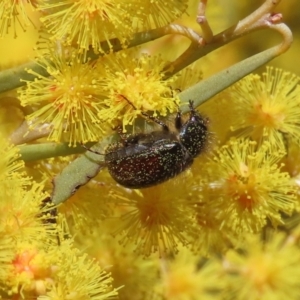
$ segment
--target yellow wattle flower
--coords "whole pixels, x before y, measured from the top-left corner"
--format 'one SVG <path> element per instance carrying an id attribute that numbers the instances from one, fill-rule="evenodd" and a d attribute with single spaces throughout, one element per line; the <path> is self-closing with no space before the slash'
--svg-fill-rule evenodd
<path id="1" fill-rule="evenodd" d="M 17 31 L 16 27 L 21 26 L 24 32 L 28 26 L 33 25 L 33 23 L 29 15 L 29 10 L 33 10 L 36 0 L 17 1 L 7 0 L 1 0 L 0 5 L 0 38 L 7 34 L 12 28 L 14 32 L 14 37 L 17 37 Z"/>
<path id="2" fill-rule="evenodd" d="M 60 53 L 54 52 L 48 57 L 41 57 L 39 62 L 44 69 L 51 75 L 49 77 L 37 74 L 30 70 L 27 71 L 35 75 L 39 78 L 34 81 L 28 81 L 26 89 L 20 90 L 20 98 L 22 106 L 35 106 L 36 110 L 26 117 L 30 124 L 30 128 L 36 129 L 44 124 L 50 127 L 50 133 L 47 139 L 57 142 L 68 141 L 70 146 L 91 141 L 99 141 L 104 134 L 106 128 L 106 124 L 101 123 L 98 117 L 101 107 L 99 100 L 99 94 L 102 90 L 96 83 L 94 69 L 89 63 L 82 64 L 79 56 L 75 54 Z M 63 50 L 67 52 L 67 48 Z"/>
<path id="3" fill-rule="evenodd" d="M 62 41 L 67 45 L 73 45 L 81 51 L 86 52 L 90 46 L 97 52 L 109 51 L 109 48 L 102 49 L 101 42 L 106 41 L 112 38 L 118 38 L 124 45 L 129 39 L 133 32 L 132 15 L 140 10 L 135 1 L 113 0 L 70 0 L 64 0 L 59 2 L 52 0 L 38 0 L 38 9 L 42 11 L 45 15 L 40 19 L 47 29 L 52 35 L 52 39 Z M 112 46 L 108 42 L 109 47 Z"/>
<path id="4" fill-rule="evenodd" d="M 275 233 L 267 235 L 267 240 L 262 240 L 260 236 L 247 236 L 243 244 L 236 250 L 229 250 L 222 264 L 225 272 L 222 277 L 224 284 L 228 287 L 224 289 L 224 299 L 248 300 L 265 299 L 279 300 L 284 299 L 297 299 L 300 289 L 297 279 L 299 275 L 299 267 L 300 255 L 298 246 L 287 244 L 287 237 L 282 233 Z"/>
<path id="5" fill-rule="evenodd" d="M 267 71 L 262 76 L 251 74 L 240 81 L 224 92 L 224 96 L 228 100 L 226 103 L 230 102 L 232 129 L 237 131 L 239 136 L 250 137 L 258 141 L 268 140 L 272 147 L 278 148 L 283 147 L 285 135 L 300 146 L 300 129 L 299 125 L 300 111 L 300 94 L 299 85 L 300 79 L 297 75 L 278 69 L 267 67 Z"/>
<path id="6" fill-rule="evenodd" d="M 210 188 L 210 192 L 218 208 L 218 218 L 222 219 L 222 224 L 227 226 L 239 234 L 246 232 L 259 232 L 266 224 L 268 219 L 274 227 L 283 223 L 282 212 L 286 214 L 291 214 L 296 206 L 296 196 L 297 188 L 295 184 L 287 173 L 281 171 L 282 166 L 279 162 L 284 155 L 284 152 L 277 152 L 273 151 L 270 145 L 266 143 L 259 147 L 256 142 L 241 139 L 233 141 L 219 149 L 214 159 L 207 163 L 204 167 L 207 183 Z"/>
<path id="7" fill-rule="evenodd" d="M 177 253 L 179 244 L 186 246 L 189 242 L 188 235 L 193 231 L 191 215 L 192 215 L 192 208 L 186 197 L 192 184 L 192 177 L 184 173 L 171 180 L 156 186 L 139 190 L 133 190 L 129 192 L 125 189 L 123 191 L 112 191 L 110 194 L 111 202 L 115 203 L 119 209 L 116 212 L 117 219 L 116 229 L 111 233 L 120 235 L 120 243 L 126 245 L 134 245 L 134 249 L 135 253 L 146 257 L 157 251 L 160 257 L 164 256 L 167 252 Z M 181 180 L 187 181 L 183 186 Z"/>
<path id="8" fill-rule="evenodd" d="M 101 73 L 96 82 L 102 89 L 103 100 L 101 102 L 103 107 L 98 115 L 100 120 L 104 122 L 108 122 L 115 126 L 121 121 L 124 132 L 127 124 L 131 125 L 138 116 L 148 111 L 155 116 L 159 115 L 164 116 L 178 110 L 178 99 L 173 96 L 174 92 L 171 87 L 174 77 L 164 81 L 162 71 L 165 62 L 158 57 L 143 54 L 137 55 L 133 52 L 124 53 L 122 52 L 110 56 L 98 61 L 98 68 Z"/>

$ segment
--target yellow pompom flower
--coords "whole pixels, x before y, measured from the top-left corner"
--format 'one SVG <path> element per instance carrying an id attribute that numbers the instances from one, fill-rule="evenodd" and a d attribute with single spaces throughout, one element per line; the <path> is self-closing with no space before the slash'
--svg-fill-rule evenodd
<path id="1" fill-rule="evenodd" d="M 45 290 L 45 282 L 40 278 L 41 274 L 45 274 L 46 262 L 45 258 L 40 256 L 41 252 L 38 248 L 41 243 L 45 248 L 56 242 L 56 237 L 55 226 L 47 221 L 47 208 L 44 202 L 47 195 L 44 191 L 44 187 L 42 183 L 35 183 L 25 174 L 23 169 L 24 165 L 22 161 L 18 160 L 17 149 L 13 146 L 9 146 L 3 139 L 2 143 L 0 163 L 1 168 L 0 181 L 0 209 L 1 213 L 0 218 L 0 280 L 2 284 L 1 289 L 9 295 L 17 295 L 21 294 L 23 298 L 26 293 L 38 293 Z"/>
<path id="2" fill-rule="evenodd" d="M 199 268 L 199 261 L 201 260 L 198 255 L 193 254 L 187 249 L 182 248 L 176 258 L 166 258 L 163 263 L 164 265 L 161 272 L 161 281 L 154 288 L 156 293 L 162 297 L 157 299 L 185 300 L 194 299 L 208 300 L 221 299 L 217 297 L 217 292 L 222 289 L 224 285 L 223 281 L 219 277 L 217 264 L 212 264 L 208 261 Z"/>
<path id="3" fill-rule="evenodd" d="M 45 218 L 44 214 L 46 209 L 42 209 L 43 201 L 47 195 L 43 191 L 43 184 L 35 183 L 30 187 L 29 185 L 26 190 L 12 182 L 10 188 L 4 187 L 0 194 L 0 200 L 1 198 L 0 207 L 2 213 L 0 217 L 0 230 L 1 236 L 11 236 L 16 237 L 20 234 L 23 239 L 31 240 L 37 237 L 48 236 L 50 243 L 51 235 L 53 240 L 53 234 L 51 234 L 51 225 L 44 222 Z"/>
<path id="4" fill-rule="evenodd" d="M 1 212 L 0 219 L 0 236 L 17 237 L 18 235 L 22 235 L 24 239 L 30 239 L 39 235 L 46 235 L 46 227 L 42 222 L 42 218 L 41 214 L 43 211 L 42 207 L 43 201 L 47 196 L 43 191 L 44 187 L 43 183 L 35 183 L 28 177 L 24 171 L 24 163 L 19 159 L 18 151 L 16 147 L 8 145 L 6 141 L 0 137 L 1 145 L 0 154 L 0 208 Z"/>
<path id="5" fill-rule="evenodd" d="M 80 142 L 85 143 L 89 141 L 98 141 L 103 136 L 105 124 L 100 124 L 98 117 L 100 110 L 98 95 L 100 87 L 96 84 L 94 70 L 90 63 L 82 64 L 80 58 L 76 54 L 72 55 L 54 52 L 50 57 L 50 59 L 41 57 L 40 64 L 51 75 L 49 77 L 38 74 L 29 69 L 28 72 L 39 77 L 34 81 L 27 81 L 27 88 L 20 90 L 20 99 L 23 106 L 29 106 L 36 107 L 36 110 L 27 117 L 31 128 L 37 128 L 42 125 L 48 125 L 51 130 L 48 139 L 57 142 L 68 141 L 70 146 Z"/>
<path id="6" fill-rule="evenodd" d="M 153 299 L 150 297 L 153 293 L 153 287 L 158 281 L 159 267 L 159 259 L 151 257 L 150 259 L 144 259 L 144 257 L 138 256 L 133 250 L 135 245 L 120 246 L 116 238 L 107 234 L 107 227 L 103 226 L 94 227 L 93 231 L 90 235 L 85 232 L 81 234 L 77 234 L 76 241 L 80 240 L 80 248 L 86 249 L 89 254 L 96 259 L 101 267 L 111 272 L 111 274 L 114 280 L 112 284 L 114 288 L 123 287 L 118 291 L 119 299 L 128 300 Z"/>
<path id="7" fill-rule="evenodd" d="M 200 254 L 206 257 L 212 255 L 216 253 L 221 253 L 225 252 L 235 239 L 235 233 L 230 226 L 227 226 L 227 224 L 223 224 L 223 219 L 219 212 L 219 203 L 216 202 L 209 188 L 207 191 L 197 191 L 198 187 L 193 191 L 194 213 L 194 221 L 191 225 L 194 229 L 192 233 L 191 240 L 191 248 L 194 253 Z M 196 193 L 203 194 L 203 201 L 197 200 Z M 198 178 L 195 178 L 195 182 L 197 182 Z"/>
<path id="8" fill-rule="evenodd" d="M 285 153 L 271 151 L 269 145 L 265 144 L 258 148 L 255 142 L 244 140 L 237 140 L 220 148 L 213 160 L 212 160 L 203 167 L 205 177 L 214 199 L 218 204 L 218 218 L 221 218 L 223 226 L 231 227 L 236 233 L 251 232 L 259 232 L 269 219 L 274 227 L 283 223 L 281 213 L 291 214 L 295 208 L 297 187 L 286 172 L 282 172 L 279 162 Z"/>
<path id="9" fill-rule="evenodd" d="M 30 243 L 22 240 L 21 236 L 13 248 L 15 257 L 11 260 L 7 274 L 2 283 L 6 285 L 5 291 L 10 295 L 18 295 L 22 299 L 29 299 L 35 296 L 45 294 L 47 289 L 48 283 L 53 275 L 53 258 L 49 256 L 42 246 L 42 239 L 33 239 Z"/>
<path id="10" fill-rule="evenodd" d="M 3 235 L 1 231 L 0 251 L 0 280 L 3 284 L 6 279 L 7 279 L 8 275 L 12 272 L 13 268 L 11 264 L 11 263 L 15 257 L 15 248 L 13 244 L 15 239 L 11 236 L 7 236 Z"/>
<path id="11" fill-rule="evenodd" d="M 300 146 L 300 128 L 299 124 L 300 114 L 300 102 L 299 77 L 295 75 L 285 71 L 268 67 L 266 72 L 261 77 L 258 75 L 249 75 L 230 88 L 224 95 L 228 101 L 226 103 L 230 103 L 232 117 L 232 130 L 238 130 L 238 135 L 243 136 L 251 137 L 257 140 L 266 140 L 270 142 L 271 146 L 282 147 L 284 136 L 290 138 Z"/>
<path id="12" fill-rule="evenodd" d="M 90 1 L 82 0 L 64 0 L 59 2 L 52 0 L 38 0 L 38 8 L 46 15 L 40 19 L 52 35 L 53 40 L 58 40 L 63 41 L 67 45 L 73 45 L 84 51 L 88 50 L 90 46 L 97 52 L 103 52 L 101 41 L 107 41 L 112 38 L 118 38 L 124 45 L 133 32 L 132 25 L 132 16 L 139 13 L 139 8 L 133 1 L 103 0 L 94 0 Z M 107 44 L 111 47 L 110 43 Z"/>
<path id="13" fill-rule="evenodd" d="M 258 236 L 248 236 L 244 244 L 240 247 L 239 251 L 230 250 L 227 254 L 222 264 L 225 272 L 222 277 L 226 287 L 224 291 L 224 295 L 222 299 L 251 300 L 267 300 L 298 299 L 300 292 L 300 287 L 298 279 L 300 275 L 300 254 L 298 246 L 288 244 L 284 235 L 280 233 L 275 233 L 272 237 L 268 237 L 267 241 L 262 241 Z"/>
<path id="14" fill-rule="evenodd" d="M 97 52 L 106 52 L 112 49 L 112 45 L 109 39 L 118 38 L 122 45 L 126 46 L 135 32 L 157 27 L 161 27 L 168 24 L 181 16 L 187 10 L 187 1 L 172 0 L 168 1 L 154 0 L 140 1 L 132 0 L 128 1 L 120 0 L 96 0 L 88 1 L 84 0 L 72 1 L 64 0 L 59 2 L 52 0 L 48 1 L 44 0 L 38 0 L 38 9 L 42 11 L 44 15 L 41 20 L 52 35 L 54 40 L 63 40 L 66 45 L 75 45 L 85 52 L 91 47 Z M 101 44 L 104 40 L 108 42 L 108 47 Z"/>
<path id="15" fill-rule="evenodd" d="M 153 112 L 153 116 L 161 115 L 165 116 L 169 113 L 175 112 L 178 108 L 178 99 L 174 98 L 172 89 L 170 87 L 174 79 L 163 80 L 161 71 L 165 63 L 158 57 L 153 57 L 142 53 L 139 57 L 133 57 L 132 52 L 126 53 L 121 52 L 99 61 L 98 66 L 102 73 L 96 83 L 102 88 L 103 99 L 102 103 L 104 107 L 98 115 L 102 121 L 112 123 L 114 126 L 118 120 L 121 120 L 124 131 L 127 124 L 132 124 L 136 117 L 147 111 Z"/>
<path id="16" fill-rule="evenodd" d="M 82 299 L 101 300 L 117 298 L 117 289 L 112 289 L 112 282 L 113 280 L 110 275 L 99 266 L 98 262 L 74 247 L 72 245 L 70 241 L 64 241 L 60 246 L 49 250 L 49 255 L 55 263 L 55 271 L 49 284 L 46 293 L 37 299 L 42 300 Z"/>
<path id="17" fill-rule="evenodd" d="M 4 0 L 0 0 L 0 37 L 2 37 L 9 32 L 9 28 L 13 27 L 14 37 L 17 37 L 16 26 L 20 26 L 25 32 L 25 28 L 32 24 L 32 20 L 30 18 L 28 14 L 28 9 L 33 9 L 33 5 L 37 1 L 33 0 L 20 1 Z"/>
<path id="18" fill-rule="evenodd" d="M 88 257 L 88 255 L 82 253 L 72 245 L 72 239 L 61 241 L 60 245 L 48 245 L 43 242 L 46 240 L 36 238 L 29 242 L 23 241 L 21 235 L 16 242 L 14 248 L 14 256 L 9 263 L 10 268 L 6 268 L 6 272 L 1 283 L 3 284 L 2 288 L 7 296 L 12 295 L 21 299 L 43 299 L 47 300 L 56 299 L 92 299 L 99 300 L 115 298 L 117 295 L 117 289 L 112 289 L 112 279 L 109 273 L 105 272 L 98 264 L 96 260 Z M 3 265 L 1 269 L 3 273 Z"/>
<path id="19" fill-rule="evenodd" d="M 153 28 L 158 28 L 164 26 L 177 19 L 181 17 L 183 13 L 187 11 L 188 5 L 188 0 L 171 0 L 167 1 L 159 0 L 146 0 L 142 1 L 135 1 L 139 4 L 141 12 L 140 16 L 136 15 L 138 17 L 137 20 L 140 30 L 147 30 Z"/>
<path id="20" fill-rule="evenodd" d="M 31 183 L 31 181 L 24 171 L 24 162 L 18 158 L 20 158 L 19 149 L 13 145 L 8 144 L 7 139 L 0 133 L 0 144 L 2 145 L 0 149 L 0 184 L 2 184 L 2 192 L 7 191 L 7 189 L 14 189 L 14 183 L 18 187 L 25 186 Z"/>
<path id="21" fill-rule="evenodd" d="M 125 245 L 130 244 L 134 245 L 134 252 L 144 256 L 148 256 L 153 253 L 158 252 L 160 257 L 169 252 L 177 253 L 179 244 L 186 246 L 188 242 L 187 234 L 192 230 L 191 225 L 191 208 L 188 204 L 186 197 L 192 178 L 186 178 L 184 173 L 174 179 L 162 184 L 153 187 L 137 190 L 118 192 L 112 191 L 110 196 L 114 202 L 118 205 L 119 212 L 116 213 L 119 218 L 117 222 L 118 228 L 114 233 L 122 235 L 120 243 Z M 186 180 L 185 185 L 181 184 L 181 180 Z"/>

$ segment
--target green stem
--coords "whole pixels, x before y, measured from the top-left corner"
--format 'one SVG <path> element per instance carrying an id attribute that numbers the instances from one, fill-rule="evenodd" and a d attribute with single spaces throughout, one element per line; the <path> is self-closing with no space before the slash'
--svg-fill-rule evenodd
<path id="1" fill-rule="evenodd" d="M 208 100 L 213 96 L 220 92 L 245 76 L 252 72 L 259 67 L 267 63 L 289 49 L 292 43 L 293 39 L 292 33 L 286 24 L 273 24 L 268 28 L 278 31 L 283 37 L 283 42 L 280 44 L 246 59 L 214 75 L 185 90 L 178 95 L 180 99 L 183 103 L 188 103 L 189 100 L 193 100 L 196 107 L 202 104 Z M 185 113 L 189 111 L 187 104 L 182 112 Z"/>
<path id="2" fill-rule="evenodd" d="M 65 156 L 73 154 L 78 154 L 82 153 L 86 151 L 80 144 L 76 147 L 70 147 L 69 148 L 68 143 L 63 143 L 59 144 L 55 143 L 43 143 L 45 144 L 40 144 L 24 145 L 18 146 L 20 150 L 21 158 L 23 160 L 27 162 L 30 161 L 34 161 L 48 158 L 53 157 L 61 156 Z M 93 143 L 89 143 L 85 146 L 90 147 L 94 144 Z"/>
<path id="3" fill-rule="evenodd" d="M 167 79 L 202 57 L 215 50 L 241 37 L 249 34 L 255 31 L 263 29 L 269 28 L 273 25 L 270 11 L 274 9 L 276 5 L 278 5 L 281 0 L 267 0 L 256 10 L 248 16 L 234 25 L 209 39 L 209 44 L 204 38 L 199 40 L 195 43 L 193 39 L 191 39 L 192 42 L 188 49 L 183 53 L 174 61 L 164 68 L 164 79 Z"/>
<path id="4" fill-rule="evenodd" d="M 38 77 L 34 74 L 30 74 L 26 71 L 31 69 L 32 73 L 36 73 L 42 76 L 49 76 L 47 70 L 37 62 L 32 61 L 16 67 L 2 71 L 0 73 L 0 93 L 20 87 L 26 84 L 25 80 L 26 81 L 32 81 Z M 199 35 L 193 30 L 183 26 L 179 25 L 172 24 L 167 26 L 160 28 L 155 29 L 145 32 L 136 33 L 133 39 L 129 43 L 127 48 L 131 48 L 142 44 L 162 37 L 166 35 L 172 34 L 176 34 L 184 36 L 194 41 L 199 40 Z M 112 44 L 114 53 L 123 49 L 119 40 L 117 39 L 113 39 L 109 41 Z M 101 54 L 96 54 L 91 50 L 87 52 L 87 57 L 93 60 L 97 59 Z M 107 52 L 112 51 L 109 48 L 107 42 L 103 42 L 103 46 L 101 46 L 105 49 L 107 48 Z M 108 46 L 106 48 L 104 45 Z"/>
<path id="5" fill-rule="evenodd" d="M 209 53 L 236 39 L 253 31 L 267 26 L 264 23 L 259 21 L 278 4 L 281 0 L 267 0 L 264 4 L 255 11 L 249 16 L 235 24 L 235 25 L 216 35 L 209 44 L 199 44 L 201 37 L 193 30 L 180 25 L 173 24 L 163 27 L 144 32 L 136 33 L 133 38 L 128 44 L 128 48 L 134 47 L 170 34 L 176 34 L 184 36 L 191 40 L 191 45 L 181 56 L 164 69 L 167 71 L 164 78 L 168 78 L 181 70 L 188 65 Z M 33 81 L 36 77 L 34 74 L 29 74 L 26 70 L 30 69 L 35 73 L 45 76 L 49 75 L 45 69 L 36 62 L 29 62 L 20 66 L 0 72 L 0 93 L 17 88 L 24 85 L 26 81 Z M 112 51 L 117 52 L 123 49 L 119 40 L 117 38 L 109 40 L 109 43 L 104 41 L 101 46 L 108 54 L 111 50 L 111 46 L 113 47 Z M 98 58 L 101 54 L 95 54 L 92 49 L 87 53 L 87 57 L 93 60 Z"/>
<path id="6" fill-rule="evenodd" d="M 36 76 L 28 73 L 27 71 L 28 69 L 32 69 L 43 76 L 48 76 L 48 74 L 46 70 L 40 65 L 39 65 L 35 62 L 28 62 L 28 63 L 9 69 L 0 72 L 0 93 L 17 88 L 18 87 L 22 86 L 26 83 L 20 80 L 23 79 L 30 81 L 33 81 L 36 77 Z"/>

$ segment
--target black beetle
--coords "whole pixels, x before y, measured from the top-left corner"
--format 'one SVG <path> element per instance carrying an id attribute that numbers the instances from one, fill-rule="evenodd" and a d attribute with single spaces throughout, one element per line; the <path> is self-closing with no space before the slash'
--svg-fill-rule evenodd
<path id="1" fill-rule="evenodd" d="M 116 182 L 125 187 L 134 189 L 137 188 L 143 188 L 153 186 L 168 180 L 176 176 L 190 166 L 193 162 L 194 157 L 198 156 L 205 148 L 207 143 L 209 134 L 207 126 L 207 119 L 203 117 L 194 109 L 193 102 L 189 101 L 190 113 L 189 119 L 184 123 L 182 123 L 181 113 L 177 113 L 175 120 L 175 127 L 178 132 L 171 132 L 166 124 L 155 118 L 144 113 L 145 116 L 162 126 L 162 130 L 158 131 L 153 131 L 147 134 L 143 133 L 131 135 L 127 138 L 123 138 L 121 143 L 112 144 L 106 151 L 105 156 L 105 163 L 111 176 Z M 100 153 L 87 149 L 90 151 L 100 154 Z"/>

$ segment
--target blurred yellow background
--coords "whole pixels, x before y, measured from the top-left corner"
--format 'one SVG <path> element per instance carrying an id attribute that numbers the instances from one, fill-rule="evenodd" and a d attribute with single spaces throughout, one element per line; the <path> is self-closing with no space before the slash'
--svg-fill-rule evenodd
<path id="1" fill-rule="evenodd" d="M 223 68 L 228 66 L 235 62 L 243 59 L 259 52 L 280 42 L 280 36 L 276 33 L 270 30 L 263 30 L 244 37 L 230 44 L 225 46 L 204 58 L 203 57 L 199 63 L 204 72 L 204 78 Z M 14 32 L 12 27 L 9 33 L 0 39 L 0 68 L 3 69 L 25 62 L 34 58 L 34 48 L 38 38 L 39 20 L 39 14 L 28 7 L 31 20 L 35 24 L 35 28 L 32 26 L 27 27 L 25 33 L 19 25 L 17 25 L 17 33 L 18 37 L 14 39 Z M 249 14 L 264 2 L 260 0 L 244 1 L 212 0 L 208 0 L 207 16 L 215 34 L 227 28 Z M 299 54 L 300 40 L 300 28 L 299 24 L 300 6 L 300 0 L 282 0 L 275 11 L 282 13 L 284 22 L 290 27 L 294 34 L 294 42 L 290 50 L 283 55 L 275 59 L 270 63 L 274 66 L 282 68 L 300 75 L 298 58 Z M 172 60 L 178 56 L 185 49 L 189 42 L 185 38 L 176 36 L 168 36 L 153 43 L 146 44 L 143 48 L 152 53 L 162 53 L 165 58 Z M 174 23 L 179 23 L 192 28 L 200 33 L 200 27 L 196 24 L 195 19 L 197 11 L 198 0 L 189 0 L 189 8 L 187 13 L 179 20 L 174 21 Z"/>

